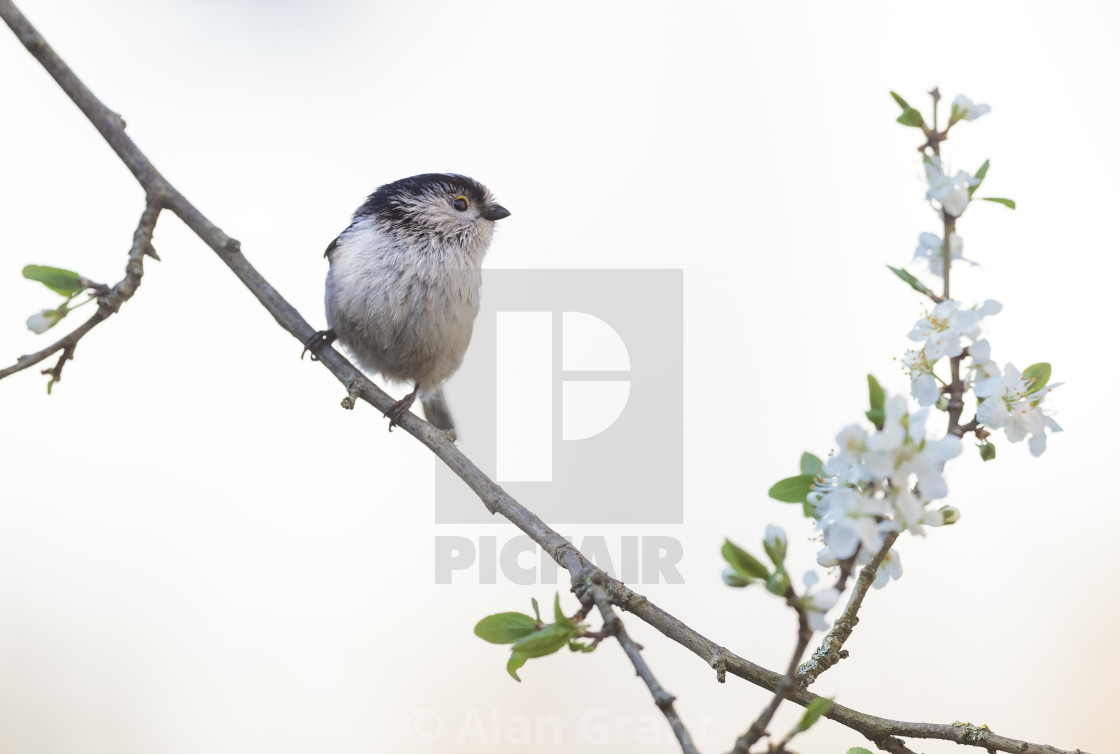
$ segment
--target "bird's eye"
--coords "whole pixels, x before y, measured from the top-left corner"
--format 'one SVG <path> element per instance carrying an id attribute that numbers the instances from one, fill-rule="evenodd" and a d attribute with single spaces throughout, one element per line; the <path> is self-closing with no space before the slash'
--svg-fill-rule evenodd
<path id="1" fill-rule="evenodd" d="M 456 210 L 462 212 L 467 210 L 469 205 L 468 199 L 464 195 L 459 195 L 453 200 L 452 204 Z"/>

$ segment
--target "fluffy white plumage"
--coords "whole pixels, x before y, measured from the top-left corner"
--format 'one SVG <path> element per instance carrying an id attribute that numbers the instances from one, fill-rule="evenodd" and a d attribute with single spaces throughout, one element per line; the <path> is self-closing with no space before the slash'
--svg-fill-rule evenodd
<path id="1" fill-rule="evenodd" d="M 400 402 L 402 412 L 419 396 L 432 423 L 450 425 L 450 417 L 437 422 L 428 404 L 440 401 L 439 387 L 459 368 L 470 340 L 479 305 L 482 260 L 491 241 L 495 221 L 509 215 L 481 184 L 462 176 L 432 174 L 405 179 L 379 188 L 357 212 L 351 225 L 327 249 L 330 262 L 325 298 L 328 326 L 364 369 L 379 373 L 389 380 L 414 383 L 415 391 Z"/>

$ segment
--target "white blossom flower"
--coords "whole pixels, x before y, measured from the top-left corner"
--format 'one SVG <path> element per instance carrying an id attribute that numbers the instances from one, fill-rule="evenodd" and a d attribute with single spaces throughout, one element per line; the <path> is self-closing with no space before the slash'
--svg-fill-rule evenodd
<path id="1" fill-rule="evenodd" d="M 845 559 L 854 555 L 861 544 L 867 549 L 876 550 L 880 545 L 880 535 L 876 517 L 888 512 L 881 504 L 863 495 L 854 487 L 846 486 L 827 492 L 816 504 L 819 517 L 818 527 L 823 530 L 826 545 L 837 559 Z"/>
<path id="2" fill-rule="evenodd" d="M 821 566 L 831 567 L 854 556 L 858 564 L 866 564 L 882 546 L 882 534 L 892 531 L 908 531 L 924 536 L 926 526 L 941 526 L 948 522 L 944 509 L 927 509 L 929 502 L 948 496 L 948 489 L 943 476 L 945 463 L 962 453 L 962 443 L 955 434 L 933 439 L 925 437 L 930 408 L 923 408 L 911 413 L 906 397 L 884 395 L 882 429 L 870 434 L 857 424 L 846 427 L 835 437 L 840 448 L 825 464 L 824 479 L 819 480 L 811 496 L 823 542 L 816 559 Z M 898 577 L 889 573 L 886 579 Z"/>
<path id="3" fill-rule="evenodd" d="M 912 382 L 911 392 L 912 396 L 917 400 L 920 406 L 927 407 L 931 406 L 936 403 L 940 394 L 940 389 L 933 374 L 921 374 Z"/>
<path id="4" fill-rule="evenodd" d="M 918 402 L 920 406 L 927 407 L 935 404 L 940 394 L 936 378 L 933 373 L 934 363 L 930 362 L 927 354 L 924 349 L 910 349 L 903 355 L 903 364 L 909 370 L 912 382 L 911 389 L 911 394 Z"/>
<path id="5" fill-rule="evenodd" d="M 1002 429 L 1010 442 L 1017 443 L 1030 436 L 1029 446 L 1032 454 L 1037 457 L 1044 452 L 1046 445 L 1045 429 L 1049 428 L 1053 432 L 1059 432 L 1063 430 L 1054 419 L 1043 412 L 1042 403 L 1049 391 L 1061 384 L 1048 385 L 1032 392 L 1031 387 L 1014 365 L 1009 363 L 1001 373 L 998 367 L 988 376 L 977 380 L 974 391 L 978 398 L 983 399 L 977 411 L 977 421 L 992 429 Z"/>
<path id="6" fill-rule="evenodd" d="M 960 355 L 963 349 L 960 337 L 978 331 L 979 318 L 973 310 L 961 311 L 959 302 L 950 299 L 941 302 L 916 323 L 908 336 L 913 341 L 925 341 L 923 348 L 927 358 L 932 364 L 944 356 L 955 357 Z"/>
<path id="7" fill-rule="evenodd" d="M 975 104 L 964 95 L 959 95 L 952 101 L 952 112 L 955 119 L 961 119 L 973 121 L 987 113 L 991 110 L 990 106 L 985 104 Z"/>
<path id="8" fill-rule="evenodd" d="M 840 450 L 825 462 L 825 471 L 836 479 L 826 490 L 858 483 L 866 480 L 865 472 L 860 466 L 860 460 L 867 447 L 867 431 L 859 425 L 853 424 L 843 428 L 836 438 Z"/>
<path id="9" fill-rule="evenodd" d="M 944 517 L 940 510 L 928 510 L 920 500 L 908 489 L 902 489 L 895 494 L 893 502 L 898 514 L 897 520 L 892 522 L 895 527 L 907 530 L 918 536 L 925 536 L 924 526 L 940 526 L 944 524 Z M 926 493 L 919 482 L 917 487 L 925 498 Z M 944 484 L 939 475 L 938 479 Z"/>
<path id="10" fill-rule="evenodd" d="M 960 303 L 952 300 L 947 300 L 940 303 L 915 324 L 908 337 L 923 344 L 921 348 L 907 351 L 903 358 L 904 366 L 909 370 L 912 382 L 911 393 L 923 408 L 935 404 L 940 394 L 934 374 L 934 366 L 944 356 L 954 357 L 962 355 L 964 346 L 962 337 L 974 341 L 970 349 L 982 343 L 980 356 L 987 358 L 987 341 L 978 341 L 981 319 L 999 312 L 1003 307 L 998 301 L 988 300 L 978 307 L 965 310 L 960 308 Z"/>
<path id="11" fill-rule="evenodd" d="M 883 431 L 870 438 L 868 444 L 872 452 L 866 455 L 864 462 L 873 478 L 884 480 L 890 477 L 896 489 L 905 490 L 910 488 L 909 479 L 914 476 L 924 502 L 945 497 L 949 493 L 941 473 L 944 463 L 960 454 L 962 450 L 960 439 L 953 434 L 936 440 L 926 440 L 925 426 L 929 411 L 927 407 L 909 415 L 905 413 L 905 397 L 896 395 L 887 402 L 886 411 L 887 417 Z M 896 497 L 891 503 L 898 505 L 900 501 Z M 904 516 L 903 524 L 909 523 Z"/>
<path id="12" fill-rule="evenodd" d="M 975 382 L 984 379 L 1000 374 L 1000 370 L 997 364 L 991 358 L 991 350 L 989 340 L 981 339 L 973 342 L 969 347 L 970 362 L 968 366 L 969 373 L 965 381 L 965 390 L 972 390 Z"/>
<path id="13" fill-rule="evenodd" d="M 943 249 L 943 243 L 940 235 L 924 232 L 919 235 L 919 242 L 914 254 L 914 260 L 928 260 L 931 274 L 941 278 L 944 272 Z M 958 260 L 966 262 L 975 266 L 977 263 L 963 257 L 963 240 L 954 232 L 951 236 L 950 248 L 952 260 Z"/>
<path id="14" fill-rule="evenodd" d="M 831 568 L 839 564 L 839 560 L 833 552 L 828 546 L 823 546 L 818 552 L 816 558 L 819 565 L 826 568 Z"/>
<path id="15" fill-rule="evenodd" d="M 926 195 L 927 200 L 936 200 L 942 209 L 950 215 L 956 217 L 960 216 L 966 208 L 970 199 L 970 188 L 979 184 L 979 180 L 968 173 L 963 171 L 958 171 L 954 176 L 950 177 L 942 171 L 939 158 L 927 158 L 925 163 L 929 188 Z"/>
<path id="16" fill-rule="evenodd" d="M 876 589 L 880 589 L 887 585 L 890 580 L 898 580 L 901 576 L 903 571 L 899 553 L 893 547 L 884 557 L 876 573 L 876 578 L 872 585 Z"/>
<path id="17" fill-rule="evenodd" d="M 43 310 L 27 319 L 27 328 L 37 334 L 42 334 L 55 325 L 64 316 L 57 310 Z"/>
<path id="18" fill-rule="evenodd" d="M 805 609 L 810 627 L 815 631 L 827 631 L 830 625 L 825 621 L 824 616 L 838 601 L 840 594 L 837 589 L 831 587 L 812 592 L 813 588 L 819 583 L 819 578 L 815 572 L 810 571 L 805 573 L 804 580 L 806 592 L 802 599 L 802 605 Z"/>

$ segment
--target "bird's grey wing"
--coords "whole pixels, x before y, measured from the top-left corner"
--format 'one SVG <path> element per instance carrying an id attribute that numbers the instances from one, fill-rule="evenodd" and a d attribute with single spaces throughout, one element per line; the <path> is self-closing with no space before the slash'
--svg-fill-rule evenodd
<path id="1" fill-rule="evenodd" d="M 324 253 L 324 257 L 329 259 L 332 251 L 334 251 L 338 244 L 338 240 L 342 237 L 340 236 L 333 239 L 326 249 Z"/>
<path id="2" fill-rule="evenodd" d="M 444 396 L 443 389 L 439 388 L 421 401 L 424 409 L 425 419 L 441 430 L 454 431 L 454 425 Z"/>

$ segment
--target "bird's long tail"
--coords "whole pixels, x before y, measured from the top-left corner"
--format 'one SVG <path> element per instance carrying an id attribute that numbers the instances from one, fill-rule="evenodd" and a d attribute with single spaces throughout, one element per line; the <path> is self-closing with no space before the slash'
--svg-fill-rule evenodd
<path id="1" fill-rule="evenodd" d="M 430 395 L 422 399 L 425 419 L 438 428 L 447 431 L 454 431 L 454 425 L 442 388 L 438 388 Z"/>

